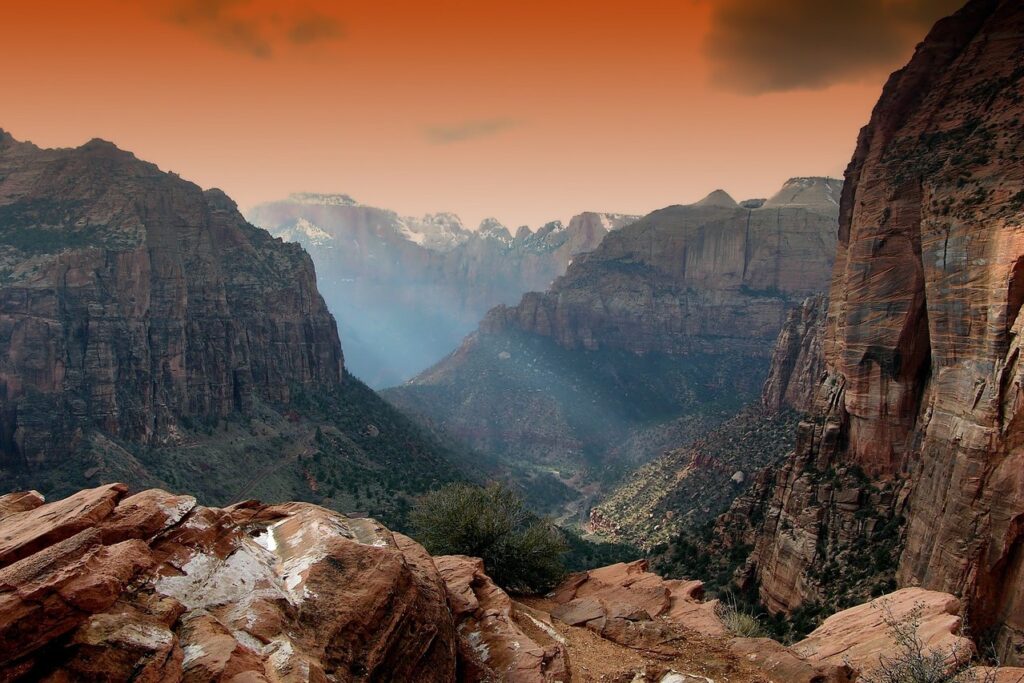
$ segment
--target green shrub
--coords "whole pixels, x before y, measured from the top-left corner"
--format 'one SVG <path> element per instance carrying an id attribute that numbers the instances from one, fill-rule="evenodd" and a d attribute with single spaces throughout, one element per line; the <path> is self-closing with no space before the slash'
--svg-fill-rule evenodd
<path id="1" fill-rule="evenodd" d="M 726 629 L 735 637 L 752 638 L 769 637 L 768 630 L 756 615 L 740 610 L 734 598 L 719 603 L 719 615 Z"/>
<path id="2" fill-rule="evenodd" d="M 454 483 L 424 496 L 413 510 L 411 520 L 417 539 L 434 555 L 459 554 L 481 558 L 489 575 L 499 585 L 512 592 L 525 593 L 542 592 L 554 586 L 565 574 L 561 559 L 566 550 L 566 544 L 561 534 L 552 524 L 529 511 L 515 493 L 499 484 L 492 484 L 485 487 L 463 483 Z"/>

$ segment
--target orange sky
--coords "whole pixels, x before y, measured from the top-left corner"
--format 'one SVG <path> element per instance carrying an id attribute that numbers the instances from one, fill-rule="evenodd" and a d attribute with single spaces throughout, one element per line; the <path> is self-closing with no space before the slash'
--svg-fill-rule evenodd
<path id="1" fill-rule="evenodd" d="M 244 207 L 300 190 L 346 192 L 361 201 L 410 213 L 453 210 L 473 224 L 492 214 L 510 226 L 539 223 L 587 209 L 642 213 L 668 204 L 692 201 L 720 186 L 739 198 L 770 195 L 788 176 L 841 173 L 892 63 L 824 88 L 754 95 L 734 93 L 713 83 L 706 45 L 715 0 L 607 2 L 503 2 L 440 0 L 429 2 L 271 2 L 264 0 L 96 0 L 92 2 L 14 2 L 5 3 L 0 29 L 0 127 L 42 146 L 71 146 L 99 136 L 204 186 L 222 187 Z"/>

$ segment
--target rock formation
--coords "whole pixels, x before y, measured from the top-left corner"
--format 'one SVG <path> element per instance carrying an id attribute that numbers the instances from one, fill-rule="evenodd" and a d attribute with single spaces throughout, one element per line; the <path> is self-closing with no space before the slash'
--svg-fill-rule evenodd
<path id="1" fill-rule="evenodd" d="M 833 616 L 816 632 L 790 648 L 766 638 L 731 638 L 716 602 L 702 602 L 700 581 L 666 581 L 648 571 L 645 562 L 614 565 L 571 576 L 549 596 L 513 599 L 489 580 L 480 560 L 462 556 L 431 557 L 417 543 L 368 519 L 353 519 L 304 502 L 267 505 L 252 500 L 221 509 L 200 506 L 193 497 L 152 489 L 130 495 L 123 484 L 110 484 L 47 504 L 36 491 L 0 496 L 0 680 L 218 681 L 253 682 L 396 680 L 537 683 L 604 680 L 619 681 L 774 683 L 847 683 L 894 648 L 887 620 L 914 628 L 926 651 L 962 647 L 972 652 L 974 643 L 958 636 L 957 600 L 951 596 L 912 588 Z M 1000 669 L 998 681 L 1015 683 L 1024 670 Z"/>
<path id="2" fill-rule="evenodd" d="M 1006 662 L 1024 659 L 1024 452 L 1020 449 L 1021 367 L 1018 362 L 1024 291 L 1024 126 L 1024 5 L 1007 0 L 972 0 L 960 12 L 938 23 L 905 68 L 891 76 L 866 128 L 862 130 L 843 190 L 839 242 L 823 342 L 825 377 L 815 385 L 813 418 L 801 425 L 793 457 L 725 518 L 726 523 L 757 507 L 765 515 L 752 537 L 756 547 L 740 577 L 758 581 L 762 601 L 773 610 L 792 611 L 820 602 L 827 606 L 861 597 L 856 592 L 837 597 L 835 587 L 856 585 L 843 573 L 878 545 L 879 528 L 901 543 L 862 566 L 860 591 L 871 589 L 871 574 L 962 596 L 974 632 L 993 632 L 997 649 Z M 769 394 L 810 397 L 809 377 L 798 377 L 796 390 L 790 373 L 786 389 L 774 384 Z"/>
<path id="3" fill-rule="evenodd" d="M 788 408 L 804 414 L 812 410 L 816 391 L 824 372 L 824 357 L 822 346 L 829 302 L 824 295 L 819 294 L 804 301 L 801 306 L 791 311 L 776 342 L 769 369 L 769 373 L 762 390 L 762 404 L 768 411 L 780 411 Z"/>
<path id="4" fill-rule="evenodd" d="M 830 616 L 807 637 L 793 645 L 793 651 L 809 662 L 817 664 L 847 665 L 857 671 L 869 671 L 878 666 L 882 659 L 896 657 L 898 649 L 893 628 L 897 625 L 913 629 L 925 655 L 931 652 L 940 652 L 951 666 L 970 661 L 976 650 L 974 643 L 962 634 L 961 604 L 956 598 L 948 594 L 914 588 L 906 588 Z"/>
<path id="5" fill-rule="evenodd" d="M 701 352 L 766 355 L 794 301 L 821 292 L 827 285 L 835 243 L 835 218 L 839 206 L 810 197 L 831 197 L 842 184 L 829 178 L 806 179 L 817 192 L 808 189 L 791 204 L 778 195 L 758 209 L 745 209 L 715 193 L 695 205 L 670 207 L 656 212 L 606 238 L 597 249 L 578 259 L 547 293 L 528 293 L 516 308 L 500 307 L 489 313 L 480 330 L 491 335 L 510 327 L 555 340 L 562 348 L 596 350 L 602 348 L 624 349 L 637 354 L 656 352 L 678 354 Z"/>
<path id="6" fill-rule="evenodd" d="M 514 236 L 495 219 L 486 219 L 476 231 L 465 228 L 457 216 L 450 214 L 427 215 L 421 218 L 402 217 L 391 211 L 360 204 L 348 196 L 300 194 L 254 207 L 247 215 L 253 223 L 286 240 L 298 242 L 309 251 L 316 265 L 320 288 L 339 321 L 350 370 L 376 387 L 394 386 L 436 362 L 455 347 L 493 305 L 515 303 L 524 292 L 546 289 L 577 255 L 594 249 L 606 234 L 636 220 L 637 216 L 588 212 L 573 217 L 566 226 L 555 220 L 534 232 L 522 227 Z"/>
<path id="7" fill-rule="evenodd" d="M 449 605 L 458 625 L 460 649 L 461 677 L 465 680 L 498 680 L 519 683 L 569 680 L 568 659 L 564 644 L 556 640 L 542 647 L 528 636 L 517 622 L 513 601 L 486 575 L 482 560 L 464 556 L 442 556 L 434 559 L 447 588 Z"/>
<path id="8" fill-rule="evenodd" d="M 76 149 L 41 149 L 0 132 L 0 478 L 4 491 L 20 485 L 63 496 L 91 483 L 124 479 L 135 485 L 177 486 L 201 493 L 205 501 L 228 503 L 257 491 L 270 498 L 325 498 L 340 467 L 365 486 L 381 483 L 380 469 L 402 451 L 448 480 L 454 476 L 443 447 L 427 438 L 354 379 L 344 377 L 342 352 L 334 321 L 318 291 L 312 261 L 298 245 L 284 243 L 244 221 L 231 200 L 218 190 L 205 190 L 98 139 Z M 342 501 L 339 493 L 337 506 L 357 510 L 366 499 Z"/>
<path id="9" fill-rule="evenodd" d="M 455 675 L 457 636 L 440 575 L 423 548 L 369 520 L 353 520 L 312 505 L 293 503 L 270 507 L 250 502 L 223 509 L 199 507 L 194 498 L 150 490 L 129 496 L 123 485 L 108 485 L 45 506 L 39 497 L 0 518 L 0 676 L 5 680 L 90 680 L 287 681 L 372 679 L 450 681 Z"/>
<path id="10" fill-rule="evenodd" d="M 495 307 L 455 353 L 404 385 L 383 393 L 395 405 L 482 452 L 496 454 L 513 468 L 526 466 L 529 488 L 570 499 L 573 489 L 592 495 L 595 481 L 610 481 L 658 455 L 692 442 L 757 398 L 768 366 L 772 345 L 792 306 L 826 288 L 832 264 L 838 207 L 833 198 L 842 183 L 826 178 L 796 179 L 760 208 L 742 208 L 720 190 L 694 205 L 665 208 L 608 235 L 596 249 L 577 258 L 548 291 L 527 293 L 516 307 Z M 536 479 L 555 467 L 561 480 L 541 486 Z M 750 464 L 755 468 L 768 463 L 763 459 Z"/>
<path id="11" fill-rule="evenodd" d="M 14 460 L 36 463 L 45 458 L 51 433 L 69 437 L 77 424 L 95 424 L 112 436 L 148 443 L 167 439 L 183 418 L 222 416 L 247 408 L 256 399 L 287 403 L 294 386 L 333 387 L 341 381 L 342 356 L 334 322 L 317 291 L 312 263 L 299 247 L 283 244 L 244 222 L 231 200 L 218 190 L 204 191 L 99 139 L 76 149 L 45 150 L 4 137 L 0 142 L 0 384 L 4 413 L 0 435 L 5 465 Z"/>

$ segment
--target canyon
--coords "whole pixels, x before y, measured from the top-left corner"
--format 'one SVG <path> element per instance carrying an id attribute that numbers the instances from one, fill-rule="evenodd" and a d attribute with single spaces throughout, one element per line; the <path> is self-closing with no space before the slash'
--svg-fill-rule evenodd
<path id="1" fill-rule="evenodd" d="M 252 223 L 289 242 L 301 243 L 315 263 L 319 288 L 338 321 L 350 371 L 376 389 L 397 385 L 440 360 L 468 334 L 491 307 L 517 302 L 524 292 L 547 289 L 577 255 L 594 249 L 607 234 L 637 220 L 638 216 L 608 213 L 586 212 L 572 217 L 567 224 L 554 220 L 533 231 L 524 225 L 513 234 L 495 219 L 485 219 L 475 231 L 465 227 L 456 214 L 430 214 L 420 218 L 404 217 L 392 211 L 361 204 L 348 196 L 300 193 L 286 199 L 257 205 L 245 213 Z"/>
<path id="2" fill-rule="evenodd" d="M 547 291 L 526 293 L 516 306 L 497 306 L 450 356 L 405 384 L 382 392 L 386 399 L 439 432 L 499 459 L 540 503 L 557 506 L 596 494 L 595 488 L 719 425 L 759 395 L 774 341 L 794 304 L 827 288 L 833 261 L 841 182 L 827 178 L 793 178 L 770 200 L 738 203 L 721 190 L 694 204 L 664 208 L 607 235 L 593 251 L 580 255 Z"/>
<path id="3" fill-rule="evenodd" d="M 192 681 L 463 680 L 851 683 L 899 648 L 894 622 L 951 669 L 980 654 L 1012 666 L 1024 663 L 1024 371 L 1020 363 L 1024 269 L 1024 5 L 1015 0 L 973 0 L 933 29 L 906 67 L 890 76 L 843 179 L 793 177 L 770 199 L 737 202 L 724 191 L 643 216 L 591 213 L 513 234 L 493 219 L 470 231 L 452 213 L 409 218 L 338 195 L 299 194 L 253 208 L 247 221 L 223 191 L 198 187 L 100 139 L 73 149 L 43 149 L 0 130 L 0 480 L 0 680 Z M 403 531 L 419 498 L 451 481 L 510 481 L 534 512 L 639 549 L 646 558 L 573 572 L 544 595 L 515 595 L 498 586 L 479 557 L 431 554 Z M 1024 669 L 977 670 L 985 682 L 1023 683 Z M 737 621 L 757 616 L 776 628 L 777 641 Z"/>

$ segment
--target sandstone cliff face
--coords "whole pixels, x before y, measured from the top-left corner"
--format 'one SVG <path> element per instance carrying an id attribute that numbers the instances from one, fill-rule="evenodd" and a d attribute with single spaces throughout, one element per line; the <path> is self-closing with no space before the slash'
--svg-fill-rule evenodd
<path id="1" fill-rule="evenodd" d="M 300 247 L 282 244 L 244 221 L 231 201 L 217 189 L 206 192 L 98 139 L 78 149 L 43 150 L 5 136 L 0 144 L 0 464 L 43 462 L 82 426 L 95 426 L 114 436 L 147 443 L 166 439 L 182 418 L 222 416 L 247 408 L 255 397 L 286 404 L 294 387 L 334 387 L 341 381 L 342 355 L 334 323 L 317 291 L 312 263 Z"/>
<path id="2" fill-rule="evenodd" d="M 896 567 L 878 567 L 905 585 L 919 585 L 962 595 L 976 630 L 995 629 L 998 650 L 1012 661 L 1024 657 L 1024 453 L 1021 449 L 1021 368 L 1018 362 L 1024 282 L 1024 127 L 1024 6 L 1013 1 L 975 0 L 951 18 L 939 22 L 906 68 L 892 76 L 860 140 L 847 172 L 824 346 L 826 377 L 818 386 L 813 419 L 801 426 L 796 453 L 764 489 L 765 516 L 748 569 L 756 573 L 763 601 L 774 609 L 787 610 L 828 596 L 828 578 L 813 575 L 862 544 L 870 544 L 877 527 L 872 519 L 906 520 L 904 548 Z M 848 476 L 839 489 L 821 481 L 846 472 Z M 871 477 L 852 486 L 859 471 Z"/>
<path id="3" fill-rule="evenodd" d="M 768 376 L 763 387 L 761 401 L 763 407 L 770 411 L 779 411 L 788 408 L 804 414 L 812 410 L 816 392 L 824 372 L 824 356 L 822 346 L 827 318 L 828 302 L 826 295 L 820 294 L 804 301 L 800 306 L 791 311 L 779 335 L 773 352 Z"/>
<path id="4" fill-rule="evenodd" d="M 821 178 L 804 180 L 818 191 L 796 196 L 796 204 L 779 197 L 754 210 L 712 196 L 693 205 L 670 207 L 653 213 L 628 228 L 609 235 L 597 249 L 579 258 L 548 292 L 527 294 L 516 308 L 500 307 L 489 313 L 481 327 L 482 334 L 494 334 L 509 326 L 553 339 L 564 348 L 618 348 L 641 354 L 655 351 L 674 354 L 698 352 L 767 354 L 793 303 L 826 289 L 835 245 L 835 217 L 839 206 L 828 201 L 841 185 L 838 181 Z"/>
<path id="5" fill-rule="evenodd" d="M 594 249 L 607 233 L 637 220 L 637 216 L 588 212 L 573 217 L 566 226 L 556 220 L 533 232 L 523 227 L 514 235 L 494 219 L 485 220 L 476 231 L 469 230 L 452 214 L 427 215 L 421 218 L 402 217 L 391 211 L 363 205 L 344 195 L 299 195 L 255 207 L 247 215 L 255 224 L 286 240 L 303 244 L 316 263 L 320 288 L 339 321 L 350 369 L 375 387 L 394 386 L 441 359 L 470 331 L 493 305 L 514 303 L 526 291 L 545 289 L 561 274 L 576 255 Z"/>
<path id="6" fill-rule="evenodd" d="M 345 371 L 337 329 L 318 291 L 312 262 L 297 244 L 286 244 L 244 221 L 224 193 L 198 187 L 97 139 L 77 149 L 46 150 L 0 133 L 0 486 L 36 488 L 48 495 L 64 495 L 99 482 L 126 481 L 134 486 L 191 489 L 207 503 L 228 504 L 257 494 L 271 500 L 305 499 L 343 510 L 368 511 L 396 524 L 408 503 L 399 492 L 420 492 L 457 477 L 448 448 L 427 436 Z"/>

